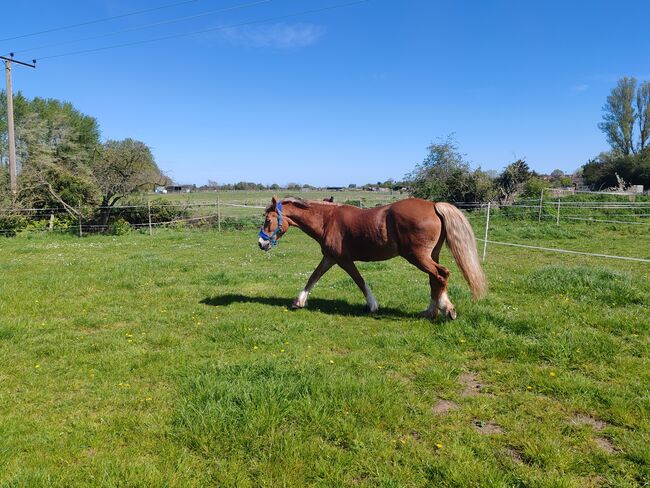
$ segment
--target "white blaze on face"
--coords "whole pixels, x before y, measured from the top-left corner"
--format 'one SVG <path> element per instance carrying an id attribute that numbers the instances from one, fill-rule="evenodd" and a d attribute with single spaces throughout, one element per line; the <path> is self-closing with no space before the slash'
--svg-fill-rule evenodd
<path id="1" fill-rule="evenodd" d="M 367 284 L 365 284 L 365 287 L 364 294 L 366 298 L 367 304 L 370 311 L 373 312 L 377 311 L 379 307 L 377 302 L 372 292 Z"/>

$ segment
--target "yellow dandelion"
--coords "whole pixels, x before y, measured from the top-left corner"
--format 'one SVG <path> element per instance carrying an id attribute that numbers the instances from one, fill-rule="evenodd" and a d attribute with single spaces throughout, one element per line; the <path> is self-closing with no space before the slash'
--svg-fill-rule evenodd
<path id="1" fill-rule="evenodd" d="M 443 444 L 439 443 L 436 443 L 435 446 L 437 449 L 441 449 L 443 448 Z"/>
<path id="2" fill-rule="evenodd" d="M 257 350 L 258 348 L 259 347 L 255 345 L 254 347 L 253 345 L 253 350 Z"/>
<path id="3" fill-rule="evenodd" d="M 329 360 L 330 365 L 331 364 L 334 364 L 334 361 L 333 360 Z"/>
<path id="4" fill-rule="evenodd" d="M 36 364 L 35 367 L 36 368 L 40 368 L 40 364 Z"/>
<path id="5" fill-rule="evenodd" d="M 550 378 L 551 377 L 556 377 L 556 373 L 552 371 L 549 373 Z"/>
<path id="6" fill-rule="evenodd" d="M 460 339 L 460 343 L 465 343 L 466 342 L 465 339 Z"/>
<path id="7" fill-rule="evenodd" d="M 527 386 L 527 388 L 528 390 L 532 390 L 532 386 Z"/>
<path id="8" fill-rule="evenodd" d="M 285 349 L 281 349 L 280 352 L 283 353 L 285 352 Z"/>

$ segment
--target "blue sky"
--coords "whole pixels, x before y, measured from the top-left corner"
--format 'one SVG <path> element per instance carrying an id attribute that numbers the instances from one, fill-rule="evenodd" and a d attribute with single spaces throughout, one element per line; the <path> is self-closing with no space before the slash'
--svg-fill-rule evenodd
<path id="1" fill-rule="evenodd" d="M 288 14 L 348 3 L 344 0 L 273 0 L 226 11 L 202 14 L 256 0 L 198 0 L 180 4 L 181 0 L 73 0 L 47 1 L 24 0 L 5 6 L 6 20 L 0 39 L 172 4 L 167 8 L 35 36 L 0 41 L 2 52 L 16 51 L 18 59 L 38 59 L 38 69 L 14 68 L 14 88 L 29 96 L 51 97 L 70 101 L 80 110 L 98 119 L 104 139 L 137 138 L 151 146 L 159 166 L 180 183 L 247 181 L 339 185 L 401 178 L 425 157 L 427 144 L 452 133 L 473 165 L 498 171 L 515 158 L 525 157 L 532 168 L 545 173 L 557 168 L 571 172 L 608 147 L 597 126 L 605 98 L 619 77 L 631 76 L 650 81 L 650 41 L 645 24 L 650 16 L 650 1 L 634 0 L 618 4 L 602 0 L 544 1 L 458 1 L 372 0 L 340 8 L 284 17 Z M 50 56 L 198 31 L 203 33 L 123 47 L 59 57 Z"/>

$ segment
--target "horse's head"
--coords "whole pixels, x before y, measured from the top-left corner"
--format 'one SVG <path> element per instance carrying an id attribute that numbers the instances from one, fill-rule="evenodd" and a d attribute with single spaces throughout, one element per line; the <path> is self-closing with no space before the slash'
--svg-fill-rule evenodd
<path id="1" fill-rule="evenodd" d="M 265 221 L 259 233 L 259 238 L 258 242 L 260 249 L 267 251 L 274 247 L 283 234 L 287 231 L 289 224 L 286 218 L 284 218 L 282 204 L 274 195 L 271 204 L 266 208 L 265 215 Z"/>

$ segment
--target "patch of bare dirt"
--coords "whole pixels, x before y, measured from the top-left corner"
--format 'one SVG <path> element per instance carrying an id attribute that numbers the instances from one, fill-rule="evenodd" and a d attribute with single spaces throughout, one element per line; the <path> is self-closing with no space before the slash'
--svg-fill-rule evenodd
<path id="1" fill-rule="evenodd" d="M 445 415 L 450 411 L 455 410 L 459 408 L 458 404 L 452 401 L 444 400 L 439 400 L 432 408 L 432 412 L 437 415 Z"/>
<path id="2" fill-rule="evenodd" d="M 597 488 L 603 486 L 605 483 L 604 477 L 597 475 L 584 479 L 584 484 L 585 488 Z"/>
<path id="3" fill-rule="evenodd" d="M 477 395 L 481 392 L 482 384 L 478 380 L 478 378 L 476 374 L 472 372 L 462 373 L 459 378 L 459 382 L 464 388 L 461 393 L 461 397 L 472 397 Z"/>
<path id="4" fill-rule="evenodd" d="M 588 425 L 592 427 L 597 431 L 601 431 L 609 425 L 605 422 L 597 419 L 591 416 L 583 414 L 577 414 L 571 419 L 571 423 L 575 425 Z"/>
<path id="5" fill-rule="evenodd" d="M 501 434 L 505 432 L 502 427 L 495 423 L 490 421 L 485 422 L 480 420 L 473 420 L 473 426 L 477 432 L 485 435 L 492 434 Z"/>
<path id="6" fill-rule="evenodd" d="M 618 448 L 608 439 L 604 437 L 597 437 L 596 440 L 596 444 L 602 449 L 607 452 L 611 454 L 618 452 Z"/>
<path id="7" fill-rule="evenodd" d="M 517 463 L 524 463 L 524 460 L 520 452 L 515 448 L 511 446 L 506 446 L 505 451 L 506 455 L 512 460 Z"/>

